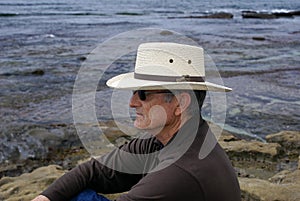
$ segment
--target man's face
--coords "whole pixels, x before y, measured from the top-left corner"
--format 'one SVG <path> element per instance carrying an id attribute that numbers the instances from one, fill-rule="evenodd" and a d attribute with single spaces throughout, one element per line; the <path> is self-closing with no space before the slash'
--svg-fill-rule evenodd
<path id="1" fill-rule="evenodd" d="M 174 124 L 175 119 L 179 117 L 175 115 L 176 104 L 178 104 L 177 100 L 173 97 L 170 101 L 166 101 L 166 95 L 165 91 L 159 90 L 150 91 L 144 91 L 144 94 L 137 91 L 134 92 L 130 101 L 130 107 L 135 108 L 136 110 L 136 118 L 134 122 L 134 126 L 139 129 L 148 130 L 155 130 L 155 132 L 158 132 L 166 126 Z M 144 95 L 144 97 L 140 95 Z"/>

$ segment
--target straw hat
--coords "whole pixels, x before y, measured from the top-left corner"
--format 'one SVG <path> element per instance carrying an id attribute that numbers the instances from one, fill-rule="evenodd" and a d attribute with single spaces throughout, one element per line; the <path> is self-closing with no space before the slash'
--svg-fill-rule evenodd
<path id="1" fill-rule="evenodd" d="M 141 89 L 147 90 L 166 89 L 174 90 L 178 89 L 222 91 L 224 92 L 231 91 L 231 88 L 205 81 L 205 73 L 203 49 L 200 47 L 174 43 L 160 43 L 145 43 L 140 45 L 137 52 L 135 71 L 119 75 L 112 78 L 107 81 L 107 85 L 112 88 L 136 90 Z"/>

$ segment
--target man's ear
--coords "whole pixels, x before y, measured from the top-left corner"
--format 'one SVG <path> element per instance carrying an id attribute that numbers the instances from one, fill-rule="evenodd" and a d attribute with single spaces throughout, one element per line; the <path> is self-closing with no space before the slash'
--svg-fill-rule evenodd
<path id="1" fill-rule="evenodd" d="M 185 92 L 178 94 L 177 97 L 178 104 L 175 110 L 175 115 L 177 115 L 177 116 L 182 114 L 188 107 L 191 103 L 191 97 L 189 93 Z"/>

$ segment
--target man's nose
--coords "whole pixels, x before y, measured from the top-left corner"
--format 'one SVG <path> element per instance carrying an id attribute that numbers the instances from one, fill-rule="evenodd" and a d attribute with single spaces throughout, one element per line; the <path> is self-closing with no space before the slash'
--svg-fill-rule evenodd
<path id="1" fill-rule="evenodd" d="M 140 105 L 140 101 L 139 97 L 137 93 L 133 93 L 133 95 L 131 97 L 130 101 L 129 106 L 133 108 L 138 107 Z"/>

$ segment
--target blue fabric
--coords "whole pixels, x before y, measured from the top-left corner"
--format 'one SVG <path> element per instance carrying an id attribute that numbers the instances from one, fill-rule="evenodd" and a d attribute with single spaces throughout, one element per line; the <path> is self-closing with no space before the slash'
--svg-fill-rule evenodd
<path id="1" fill-rule="evenodd" d="M 89 189 L 87 190 L 86 190 L 82 192 L 72 199 L 70 200 L 73 201 L 110 201 L 110 200 L 103 196 L 96 193 L 95 191 Z"/>

